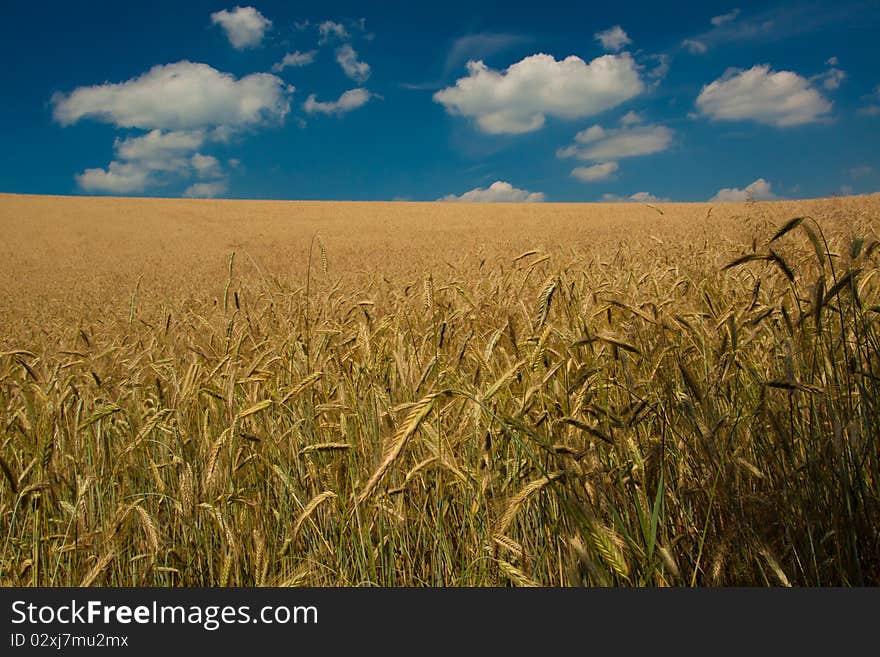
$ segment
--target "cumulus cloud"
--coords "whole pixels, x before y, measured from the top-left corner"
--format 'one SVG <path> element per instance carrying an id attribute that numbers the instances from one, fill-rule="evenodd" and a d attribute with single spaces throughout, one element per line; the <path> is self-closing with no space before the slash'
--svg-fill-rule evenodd
<path id="1" fill-rule="evenodd" d="M 620 51 L 623 47 L 632 43 L 632 41 L 620 25 L 616 25 L 608 29 L 594 34 L 594 38 L 599 41 L 604 49 L 615 52 Z"/>
<path id="2" fill-rule="evenodd" d="M 671 199 L 663 197 L 659 197 L 645 191 L 637 192 L 628 197 L 624 197 L 613 194 L 604 194 L 601 198 L 602 202 L 611 203 L 627 203 L 638 202 L 642 203 L 661 202 L 670 202 Z"/>
<path id="3" fill-rule="evenodd" d="M 618 170 L 619 166 L 616 162 L 608 162 L 586 167 L 577 167 L 571 171 L 571 176 L 583 182 L 591 183 L 606 180 L 612 177 L 614 173 Z"/>
<path id="4" fill-rule="evenodd" d="M 711 18 L 710 22 L 714 26 L 718 27 L 727 23 L 731 22 L 736 19 L 740 12 L 740 8 L 736 8 L 731 11 L 725 14 L 719 15 Z"/>
<path id="5" fill-rule="evenodd" d="M 282 121 L 290 109 L 289 96 L 292 90 L 279 77 L 264 73 L 252 74 L 237 80 L 230 74 L 220 72 L 206 64 L 183 61 L 175 63 L 155 66 L 147 72 L 125 82 L 81 87 L 68 94 L 55 94 L 52 99 L 54 119 L 63 125 L 69 125 L 87 117 L 125 128 L 188 130 L 216 126 L 239 128 L 257 125 L 271 121 Z"/>
<path id="6" fill-rule="evenodd" d="M 211 14 L 212 23 L 222 27 L 231 45 L 236 49 L 252 48 L 260 45 L 267 30 L 271 28 L 272 22 L 252 6 L 244 7 L 236 6 L 233 11 L 223 10 Z"/>
<path id="7" fill-rule="evenodd" d="M 87 169 L 75 177 L 79 186 L 84 190 L 112 193 L 122 193 L 141 192 L 152 186 L 163 185 L 178 179 L 189 177 L 193 174 L 202 179 L 223 177 L 224 173 L 217 158 L 196 152 L 207 140 L 203 131 L 183 132 L 163 132 L 157 129 L 141 136 L 114 140 L 115 158 L 106 169 L 98 168 Z"/>
<path id="8" fill-rule="evenodd" d="M 698 55 L 705 54 L 708 50 L 708 46 L 702 41 L 695 39 L 684 39 L 682 42 L 682 46 L 688 50 L 691 54 Z"/>
<path id="9" fill-rule="evenodd" d="M 315 94 L 311 94 L 303 104 L 303 110 L 308 114 L 313 114 L 317 113 L 341 115 L 358 108 L 367 103 L 374 96 L 368 90 L 361 88 L 357 88 L 346 91 L 335 101 L 324 102 L 318 101 Z"/>
<path id="10" fill-rule="evenodd" d="M 778 127 L 787 127 L 819 121 L 826 117 L 831 110 L 832 104 L 814 88 L 808 80 L 791 71 L 774 71 L 767 65 L 757 65 L 748 70 L 730 69 L 720 78 L 703 87 L 696 101 L 696 105 L 702 114 L 710 119 L 727 121 L 750 120 Z"/>
<path id="11" fill-rule="evenodd" d="M 476 188 L 458 196 L 451 194 L 438 199 L 439 201 L 454 202 L 542 202 L 546 199 L 542 192 L 531 192 L 513 187 L 510 183 L 503 181 L 496 181 L 487 188 Z"/>
<path id="12" fill-rule="evenodd" d="M 455 85 L 434 93 L 434 101 L 442 104 L 450 114 L 473 118 L 481 131 L 490 134 L 519 134 L 541 129 L 548 116 L 571 120 L 593 115 L 614 107 L 641 93 L 644 86 L 632 57 L 627 52 L 619 55 L 604 55 L 588 63 L 574 55 L 559 61 L 547 54 L 537 54 L 525 58 L 502 71 L 491 69 L 481 61 L 468 61 L 468 76 L 457 80 Z"/>
<path id="13" fill-rule="evenodd" d="M 123 194 L 143 191 L 149 181 L 149 171 L 135 164 L 113 161 L 107 169 L 97 168 L 90 168 L 75 176 L 78 185 L 82 190 L 114 194 Z"/>
<path id="14" fill-rule="evenodd" d="M 184 191 L 183 196 L 189 198 L 213 198 L 224 195 L 228 189 L 228 185 L 226 181 L 216 181 L 208 183 L 196 183 L 191 185 Z"/>
<path id="15" fill-rule="evenodd" d="M 349 40 L 351 36 L 343 24 L 328 20 L 317 25 L 320 35 L 319 45 L 322 45 L 334 39 L 341 41 Z"/>
<path id="16" fill-rule="evenodd" d="M 289 67 L 303 67 L 311 64 L 316 60 L 317 50 L 312 50 L 306 52 L 294 51 L 296 52 L 286 54 L 281 61 L 272 66 L 272 72 L 280 72 Z"/>
<path id="17" fill-rule="evenodd" d="M 618 129 L 606 129 L 599 125 L 595 125 L 578 133 L 575 137 L 575 144 L 557 152 L 559 158 L 571 157 L 598 162 L 607 162 L 629 157 L 645 156 L 666 150 L 673 141 L 674 131 L 662 125 L 625 125 Z"/>
<path id="18" fill-rule="evenodd" d="M 724 188 L 718 191 L 713 197 L 708 200 L 711 202 L 731 202 L 769 200 L 776 198 L 776 195 L 771 192 L 771 184 L 762 178 L 759 178 L 749 185 L 742 189 L 734 188 Z"/>
<path id="19" fill-rule="evenodd" d="M 358 59 L 358 54 L 350 44 L 344 44 L 336 50 L 336 60 L 343 70 L 346 76 L 359 83 L 363 83 L 370 77 L 371 71 L 370 65 Z"/>
<path id="20" fill-rule="evenodd" d="M 139 192 L 153 186 L 163 186 L 195 176 L 202 179 L 222 178 L 226 175 L 216 157 L 198 152 L 206 143 L 230 140 L 232 136 L 269 123 L 282 123 L 290 109 L 289 95 L 294 91 L 273 74 L 254 74 L 238 79 L 204 64 L 184 61 L 155 67 L 140 76 L 121 83 L 81 87 L 68 94 L 56 94 L 52 99 L 54 120 L 65 126 L 89 118 L 113 124 L 118 128 L 139 129 L 147 132 L 115 139 L 114 145 L 115 157 L 106 168 L 89 168 L 76 176 L 77 183 L 83 190 L 110 193 Z M 217 190 L 222 181 L 213 181 Z"/>
<path id="21" fill-rule="evenodd" d="M 187 166 L 185 158 L 190 153 L 200 148 L 205 142 L 205 131 L 178 131 L 164 132 L 156 128 L 145 135 L 115 140 L 114 148 L 117 158 L 131 162 L 139 162 L 140 166 L 148 170 L 178 170 Z"/>

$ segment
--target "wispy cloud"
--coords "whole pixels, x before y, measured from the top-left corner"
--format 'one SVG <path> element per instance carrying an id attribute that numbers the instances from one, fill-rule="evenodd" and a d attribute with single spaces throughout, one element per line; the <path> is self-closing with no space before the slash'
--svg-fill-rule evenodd
<path id="1" fill-rule="evenodd" d="M 712 17 L 710 21 L 713 26 L 719 27 L 727 23 L 734 21 L 740 13 L 740 8 L 735 8 L 729 12 L 724 14 Z"/>
<path id="2" fill-rule="evenodd" d="M 303 110 L 308 114 L 335 114 L 339 116 L 362 106 L 368 102 L 373 96 L 368 90 L 361 88 L 356 88 L 345 92 L 335 101 L 328 101 L 324 102 L 318 101 L 315 94 L 311 94 L 303 104 Z"/>
<path id="3" fill-rule="evenodd" d="M 317 49 L 305 52 L 296 51 L 291 53 L 285 54 L 281 61 L 272 66 L 272 71 L 278 73 L 289 67 L 302 67 L 314 63 L 317 55 Z"/>
<path id="4" fill-rule="evenodd" d="M 445 60 L 443 72 L 444 77 L 460 69 L 468 61 L 483 60 L 516 46 L 531 42 L 532 38 L 522 34 L 487 32 L 481 32 L 461 36 L 454 41 Z"/>
<path id="5" fill-rule="evenodd" d="M 365 62 L 359 60 L 358 54 L 351 45 L 346 43 L 338 48 L 336 52 L 336 60 L 344 72 L 346 76 L 358 83 L 363 83 L 370 77 L 371 71 L 371 67 Z"/>
<path id="6" fill-rule="evenodd" d="M 711 18 L 713 27 L 706 31 L 683 40 L 681 46 L 693 54 L 703 54 L 711 49 L 730 44 L 744 44 L 775 41 L 811 33 L 834 24 L 856 20 L 867 12 L 876 11 L 876 5 L 871 2 L 858 2 L 826 4 L 815 2 L 781 4 L 752 15 L 741 13 L 736 10 Z"/>

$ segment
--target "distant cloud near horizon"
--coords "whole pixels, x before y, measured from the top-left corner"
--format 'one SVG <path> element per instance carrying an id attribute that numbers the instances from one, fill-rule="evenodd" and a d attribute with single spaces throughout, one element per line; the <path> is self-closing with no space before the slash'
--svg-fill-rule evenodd
<path id="1" fill-rule="evenodd" d="M 635 202 L 646 203 L 671 202 L 671 199 L 663 197 L 659 197 L 645 191 L 637 192 L 628 197 L 624 197 L 613 194 L 603 194 L 600 200 L 603 202 L 616 203 L 631 203 Z"/>
<path id="2" fill-rule="evenodd" d="M 493 183 L 487 188 L 476 188 L 457 196 L 452 193 L 437 200 L 443 202 L 522 202 L 528 203 L 545 201 L 545 195 L 541 192 L 531 192 L 513 187 L 510 183 L 500 180 Z"/>
<path id="3" fill-rule="evenodd" d="M 771 190 L 771 184 L 762 178 L 759 178 L 744 188 L 743 189 L 733 188 L 724 188 L 718 191 L 714 196 L 709 199 L 709 202 L 733 202 L 771 200 L 778 197 Z"/>
<path id="4" fill-rule="evenodd" d="M 214 198 L 225 195 L 228 190 L 228 185 L 225 180 L 211 183 L 198 183 L 191 185 L 184 191 L 183 196 L 186 198 Z"/>

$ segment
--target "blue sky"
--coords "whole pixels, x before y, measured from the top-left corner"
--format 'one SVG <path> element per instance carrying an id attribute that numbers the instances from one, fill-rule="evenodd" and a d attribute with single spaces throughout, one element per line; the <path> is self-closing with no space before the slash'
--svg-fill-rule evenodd
<path id="1" fill-rule="evenodd" d="M 21 193 L 270 199 L 546 201 L 663 200 L 690 201 L 812 197 L 880 191 L 880 2 L 697 3 L 445 2 L 427 7 L 408 2 L 260 2 L 238 5 L 219 2 L 37 3 L 14 0 L 5 4 L 0 29 L 4 96 L 0 108 L 0 191 Z"/>

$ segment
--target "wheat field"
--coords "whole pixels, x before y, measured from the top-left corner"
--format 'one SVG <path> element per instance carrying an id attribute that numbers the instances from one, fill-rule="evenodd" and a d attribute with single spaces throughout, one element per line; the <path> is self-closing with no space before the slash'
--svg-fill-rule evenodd
<path id="1" fill-rule="evenodd" d="M 733 204 L 503 204 L 210 201 L 0 195 L 0 586 L 577 586 L 880 585 L 880 196 Z"/>

